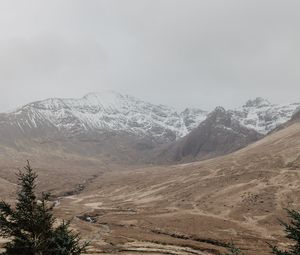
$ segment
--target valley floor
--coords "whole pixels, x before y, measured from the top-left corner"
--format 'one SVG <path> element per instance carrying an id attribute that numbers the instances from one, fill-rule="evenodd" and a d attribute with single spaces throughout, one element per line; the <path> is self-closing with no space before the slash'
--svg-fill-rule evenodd
<path id="1" fill-rule="evenodd" d="M 97 162 L 93 161 L 90 169 L 84 164 L 65 170 L 61 167 L 52 172 L 46 171 L 40 173 L 42 188 L 55 189 L 57 201 L 55 211 L 56 216 L 61 219 L 72 219 L 72 225 L 87 240 L 91 241 L 89 254 L 166 254 L 177 255 L 200 254 L 220 254 L 224 249 L 221 243 L 232 242 L 248 255 L 271 254 L 267 242 L 283 246 L 287 243 L 283 236 L 283 231 L 277 219 L 287 220 L 284 208 L 300 210 L 300 124 L 296 123 L 257 142 L 233 154 L 205 161 L 173 166 L 159 166 L 121 171 L 107 171 L 104 166 L 97 170 Z M 15 188 L 11 180 L 1 181 L 8 187 L 2 190 L 8 196 Z M 0 174 L 6 177 L 8 172 L 4 169 Z"/>

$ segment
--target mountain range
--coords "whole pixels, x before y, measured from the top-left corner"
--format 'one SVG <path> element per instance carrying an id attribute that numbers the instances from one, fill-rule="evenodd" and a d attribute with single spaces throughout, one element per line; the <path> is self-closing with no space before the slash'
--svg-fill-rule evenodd
<path id="1" fill-rule="evenodd" d="M 124 95 L 111 91 L 106 91 L 101 93 L 91 93 L 79 99 L 70 99 L 52 98 L 30 103 L 14 111 L 0 114 L 0 148 L 3 152 L 9 148 L 20 150 L 30 150 L 37 148 L 59 149 L 68 152 L 95 157 L 105 154 L 111 159 L 112 155 L 123 160 L 136 161 L 142 162 L 145 158 L 149 158 L 153 161 L 179 161 L 183 159 L 202 158 L 207 158 L 228 153 L 243 147 L 259 139 L 264 135 L 290 120 L 300 107 L 300 103 L 278 105 L 273 104 L 262 98 L 251 99 L 243 106 L 233 110 L 226 110 L 220 106 L 211 112 L 202 109 L 188 108 L 180 113 L 173 108 L 162 105 L 155 105 L 128 95 Z"/>

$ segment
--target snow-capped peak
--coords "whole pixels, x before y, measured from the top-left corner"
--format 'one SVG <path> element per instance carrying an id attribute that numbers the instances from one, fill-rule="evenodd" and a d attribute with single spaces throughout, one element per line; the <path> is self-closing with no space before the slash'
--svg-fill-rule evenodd
<path id="1" fill-rule="evenodd" d="M 118 107 L 118 104 L 124 99 L 130 96 L 126 96 L 122 95 L 121 94 L 114 91 L 108 90 L 109 91 L 98 92 L 94 92 L 86 94 L 82 99 L 78 99 L 81 101 L 85 101 L 83 102 L 89 105 L 101 105 L 104 107 L 108 107 L 113 106 Z"/>
<path id="2" fill-rule="evenodd" d="M 232 111 L 233 117 L 237 120 L 243 125 L 248 128 L 253 129 L 262 134 L 266 134 L 274 129 L 280 125 L 290 120 L 295 112 L 299 109 L 300 103 L 288 104 L 272 104 L 267 100 L 260 97 L 253 100 L 250 100 L 243 106 Z"/>
<path id="3" fill-rule="evenodd" d="M 165 141 L 172 141 L 184 136 L 203 122 L 207 117 L 209 112 L 193 108 L 188 108 L 179 113 L 173 108 L 162 105 L 155 105 L 144 101 L 129 95 L 125 95 L 112 91 L 102 91 L 104 92 L 90 93 L 81 98 L 52 98 L 31 103 L 13 112 L 9 113 L 10 119 L 14 121 L 14 125 L 23 130 L 35 128 L 42 128 L 46 126 L 65 133 L 99 132 L 111 131 L 118 132 L 125 132 L 145 137 L 148 137 Z M 265 134 L 287 121 L 291 119 L 292 115 L 300 108 L 300 104 L 276 105 L 263 98 L 257 98 L 253 100 L 250 100 L 243 106 L 234 110 L 227 111 L 221 107 L 217 107 L 215 111 L 224 112 L 228 113 L 237 121 L 242 125 L 250 129 L 253 129 L 262 134 Z"/>
<path id="4" fill-rule="evenodd" d="M 244 106 L 242 107 L 254 107 L 258 108 L 266 106 L 270 106 L 272 104 L 269 101 L 261 97 L 258 97 L 253 100 L 248 100 Z"/>
<path id="5" fill-rule="evenodd" d="M 106 91 L 98 93 L 90 93 L 79 99 L 64 99 L 54 98 L 36 102 L 27 105 L 17 111 L 12 113 L 14 115 L 22 115 L 21 121 L 17 122 L 19 127 L 35 127 L 42 126 L 44 123 L 60 130 L 70 132 L 84 132 L 91 130 L 98 132 L 108 131 L 125 132 L 141 136 L 145 136 L 153 138 L 161 138 L 167 141 L 171 141 L 183 136 L 188 133 L 192 124 L 188 125 L 180 114 L 176 112 L 173 108 L 161 105 L 154 105 L 131 96 L 127 95 L 123 95 L 113 91 Z"/>

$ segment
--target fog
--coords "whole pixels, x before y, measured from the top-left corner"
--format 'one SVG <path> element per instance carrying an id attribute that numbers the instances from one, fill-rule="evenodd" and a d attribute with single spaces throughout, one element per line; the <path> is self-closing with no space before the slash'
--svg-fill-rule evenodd
<path id="1" fill-rule="evenodd" d="M 50 97 L 81 97 L 90 92 L 95 92 L 109 89 L 132 95 L 151 102 L 169 105 L 179 109 L 187 107 L 197 107 L 208 110 L 220 105 L 229 108 L 237 107 L 249 99 L 259 96 L 264 97 L 275 103 L 299 102 L 300 63 L 300 35 L 299 31 L 300 17 L 299 12 L 300 2 L 288 0 L 202 0 L 99 0 L 95 1 L 61 0 L 3 0 L 0 4 L 0 111 L 6 111 L 29 102 Z"/>

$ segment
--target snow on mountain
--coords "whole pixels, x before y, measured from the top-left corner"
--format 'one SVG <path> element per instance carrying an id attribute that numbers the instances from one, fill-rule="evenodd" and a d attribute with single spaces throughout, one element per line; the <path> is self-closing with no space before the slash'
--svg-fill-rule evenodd
<path id="1" fill-rule="evenodd" d="M 231 111 L 234 118 L 240 122 L 244 126 L 250 129 L 253 129 L 262 134 L 266 134 L 274 129 L 280 125 L 290 120 L 295 113 L 300 109 L 300 103 L 287 104 L 283 104 L 275 105 L 277 104 L 272 104 L 268 101 L 262 98 L 257 98 L 253 100 L 250 100 L 243 106 L 235 110 Z"/>
<path id="2" fill-rule="evenodd" d="M 199 124 L 205 120 L 208 114 L 208 112 L 200 109 L 194 108 L 187 108 L 182 112 L 180 113 L 181 117 L 182 117 L 186 127 L 189 132 L 199 126 Z"/>
<path id="3" fill-rule="evenodd" d="M 161 105 L 155 105 L 128 95 L 124 95 L 111 91 L 107 91 L 100 93 L 91 93 L 79 99 L 67 99 L 53 98 L 35 102 L 26 105 L 13 112 L 2 115 L 0 129 L 10 130 L 12 127 L 20 130 L 24 133 L 33 132 L 38 129 L 47 133 L 46 129 L 65 134 L 79 134 L 90 133 L 90 131 L 99 133 L 107 131 L 120 132 L 126 132 L 131 134 L 167 142 L 173 141 L 186 135 L 201 124 L 205 120 L 209 113 L 200 109 L 188 108 L 179 113 L 172 108 Z M 258 98 L 248 101 L 245 105 L 235 110 L 228 110 L 232 117 L 236 120 L 243 126 L 250 129 L 253 129 L 261 134 L 265 134 L 287 121 L 291 119 L 292 115 L 300 108 L 300 104 L 275 105 L 262 98 Z"/>
<path id="4" fill-rule="evenodd" d="M 91 93 L 79 99 L 61 99 L 55 98 L 31 103 L 10 114 L 23 117 L 17 118 L 18 124 L 22 129 L 46 124 L 64 131 L 75 133 L 76 132 L 84 132 L 89 130 L 98 131 L 124 131 L 138 135 L 152 137 L 172 141 L 187 134 L 193 125 L 186 126 L 184 119 L 172 108 L 161 105 L 155 105 L 143 101 L 131 96 L 125 95 L 110 91 L 100 93 Z"/>
<path id="5" fill-rule="evenodd" d="M 240 124 L 238 121 L 234 119 L 230 111 L 226 111 L 223 107 L 216 107 L 215 110 L 208 114 L 207 118 L 196 128 L 191 131 L 188 135 L 181 139 L 172 143 L 166 147 L 161 149 L 158 156 L 159 159 L 167 161 L 188 161 L 198 159 L 205 159 L 226 154 L 237 150 L 246 146 L 251 143 L 256 141 L 263 136 L 253 129 L 249 129 Z"/>

